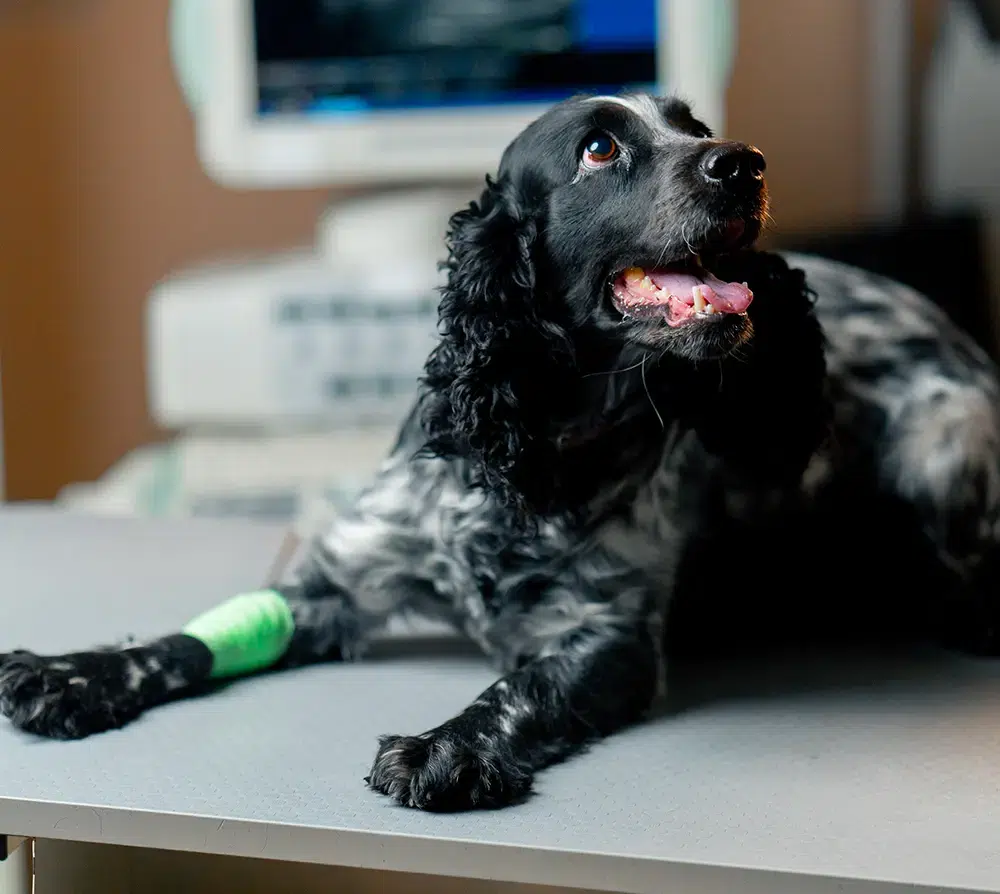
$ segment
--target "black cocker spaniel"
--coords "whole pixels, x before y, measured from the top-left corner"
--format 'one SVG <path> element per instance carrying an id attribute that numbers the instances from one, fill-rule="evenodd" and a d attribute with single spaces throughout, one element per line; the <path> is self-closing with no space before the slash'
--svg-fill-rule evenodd
<path id="1" fill-rule="evenodd" d="M 997 373 L 990 360 L 929 301 L 903 285 L 826 260 L 761 252 L 753 247 L 768 214 L 764 157 L 752 146 L 715 138 L 683 102 L 644 95 L 576 97 L 548 110 L 513 141 L 478 202 L 454 214 L 448 237 L 447 281 L 440 303 L 441 336 L 427 363 L 420 397 L 379 473 L 352 509 L 330 526 L 282 589 L 295 617 L 295 633 L 282 665 L 359 658 L 371 633 L 403 610 L 445 620 L 482 647 L 504 675 L 462 712 L 426 733 L 383 737 L 367 779 L 371 788 L 409 806 L 439 811 L 505 805 L 525 795 L 536 771 L 642 718 L 664 686 L 668 612 L 687 585 L 704 600 L 726 589 L 737 617 L 753 617 L 763 597 L 745 581 L 755 567 L 782 578 L 820 626 L 839 618 L 864 627 L 877 600 L 917 605 L 939 633 L 960 631 L 962 645 L 984 652 L 997 647 L 1000 598 L 996 569 L 1000 494 L 1000 426 Z M 0 660 L 0 710 L 24 730 L 70 739 L 123 725 L 151 706 L 199 687 L 209 675 L 213 658 L 198 640 L 178 634 L 128 648 L 48 657 L 17 651 Z M 822 547 L 837 566 L 872 545 L 887 573 L 857 580 L 872 583 L 858 609 L 819 597 L 822 575 L 800 557 Z M 919 554 L 938 575 L 922 596 L 901 584 L 900 567 L 914 567 Z"/>

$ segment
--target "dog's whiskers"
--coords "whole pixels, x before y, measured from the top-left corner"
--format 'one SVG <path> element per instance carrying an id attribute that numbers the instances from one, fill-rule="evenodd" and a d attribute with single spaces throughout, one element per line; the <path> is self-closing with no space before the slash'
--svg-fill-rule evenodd
<path id="1" fill-rule="evenodd" d="M 687 232 L 687 228 L 686 224 L 682 224 L 681 231 L 682 239 L 690 254 L 695 255 L 697 253 Z"/>
<path id="2" fill-rule="evenodd" d="M 654 401 L 648 386 L 646 378 L 645 365 L 648 354 L 644 354 L 640 364 L 641 370 L 641 378 L 646 395 L 663 430 L 667 430 L 663 418 Z"/>
<path id="3" fill-rule="evenodd" d="M 738 345 L 730 352 L 729 357 L 740 363 L 749 363 L 750 358 L 745 350 L 743 345 Z"/>
<path id="4" fill-rule="evenodd" d="M 595 372 L 583 374 L 582 378 L 589 378 L 598 376 L 611 375 L 630 371 L 640 367 L 644 363 L 645 355 L 644 358 L 631 366 L 604 371 Z"/>
<path id="5" fill-rule="evenodd" d="M 669 243 L 664 243 L 658 256 L 656 262 L 654 266 L 659 267 L 663 260 L 669 247 Z"/>

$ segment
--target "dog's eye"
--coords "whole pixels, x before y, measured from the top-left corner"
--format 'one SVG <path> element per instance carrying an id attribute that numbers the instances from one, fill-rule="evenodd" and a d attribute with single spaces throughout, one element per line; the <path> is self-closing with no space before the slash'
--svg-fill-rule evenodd
<path id="1" fill-rule="evenodd" d="M 582 161 L 585 166 L 593 168 L 600 167 L 609 163 L 618 155 L 619 147 L 613 138 L 604 132 L 594 132 L 585 139 L 582 155 Z"/>

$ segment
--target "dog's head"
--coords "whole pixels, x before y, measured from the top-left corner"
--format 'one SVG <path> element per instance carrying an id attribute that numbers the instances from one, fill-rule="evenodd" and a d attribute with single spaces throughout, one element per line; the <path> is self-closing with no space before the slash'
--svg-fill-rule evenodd
<path id="1" fill-rule="evenodd" d="M 752 328 L 746 312 L 754 296 L 746 285 L 719 280 L 710 272 L 716 256 L 751 245 L 761 231 L 767 207 L 763 154 L 751 146 L 715 138 L 682 102 L 638 96 L 582 98 L 563 104 L 528 127 L 509 148 L 502 161 L 498 183 L 509 183 L 522 207 L 544 226 L 541 251 L 536 252 L 541 284 L 565 301 L 575 323 L 585 323 L 658 352 L 664 350 L 693 361 L 727 355 L 749 336 Z"/>
<path id="2" fill-rule="evenodd" d="M 555 106 L 530 125 L 505 150 L 496 179 L 490 179 L 479 201 L 453 215 L 449 233 L 448 281 L 440 305 L 442 337 L 427 366 L 424 418 L 433 452 L 470 457 L 480 482 L 500 497 L 542 512 L 557 490 L 567 434 L 601 417 L 603 423 L 625 413 L 638 390 L 648 392 L 657 367 L 719 360 L 741 350 L 753 335 L 753 285 L 720 272 L 757 239 L 768 211 L 762 154 L 752 146 L 715 138 L 683 102 L 644 95 L 577 97 Z M 588 383 L 589 374 L 639 365 L 639 373 Z"/>

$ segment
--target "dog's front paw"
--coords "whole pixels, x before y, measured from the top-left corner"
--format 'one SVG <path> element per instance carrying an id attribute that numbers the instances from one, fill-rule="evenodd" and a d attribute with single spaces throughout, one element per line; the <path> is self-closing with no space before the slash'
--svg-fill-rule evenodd
<path id="1" fill-rule="evenodd" d="M 385 736 L 381 738 L 378 751 L 367 782 L 371 788 L 392 798 L 402 805 L 432 811 L 459 811 L 477 808 L 496 808 L 506 806 L 523 798 L 531 788 L 531 775 L 500 742 L 490 742 L 480 739 L 473 746 L 445 728 L 418 737 Z"/>
<path id="2" fill-rule="evenodd" d="M 5 655 L 0 665 L 0 712 L 19 728 L 40 735 L 57 739 L 76 739 L 123 726 L 143 712 L 140 674 L 133 661 L 124 652 L 96 651 L 49 657 L 39 656 L 29 652 L 16 652 Z"/>

